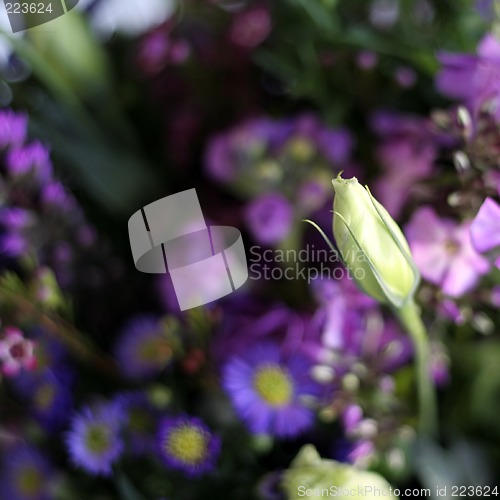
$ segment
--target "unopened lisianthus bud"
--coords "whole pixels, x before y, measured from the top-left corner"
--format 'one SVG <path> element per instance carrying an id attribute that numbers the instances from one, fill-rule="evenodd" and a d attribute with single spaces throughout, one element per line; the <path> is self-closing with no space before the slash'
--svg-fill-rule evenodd
<path id="1" fill-rule="evenodd" d="M 351 274 L 362 290 L 380 302 L 391 304 L 398 309 L 412 298 L 419 282 L 419 273 L 413 262 L 409 246 L 400 228 L 381 204 L 375 200 L 369 191 L 359 184 L 356 178 L 343 180 L 340 175 L 332 181 L 335 191 L 333 229 L 335 240 L 342 257 Z"/>
<path id="2" fill-rule="evenodd" d="M 384 478 L 376 473 L 364 471 L 350 465 L 337 462 L 333 460 L 322 459 L 313 445 L 306 445 L 301 449 L 288 470 L 284 472 L 282 485 L 285 491 L 287 500 L 294 500 L 308 496 L 321 496 L 326 491 L 339 498 L 349 498 L 354 500 L 373 496 L 373 491 L 378 491 L 386 498 L 395 499 L 394 490 Z"/>

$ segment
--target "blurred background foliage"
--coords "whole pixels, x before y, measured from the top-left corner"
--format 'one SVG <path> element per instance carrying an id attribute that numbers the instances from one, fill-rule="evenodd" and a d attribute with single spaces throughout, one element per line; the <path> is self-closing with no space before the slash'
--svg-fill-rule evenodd
<path id="1" fill-rule="evenodd" d="M 353 163 L 363 165 L 366 181 L 377 178 L 381 168 L 374 152 L 378 141 L 369 122 L 374 111 L 387 108 L 427 118 L 437 108 L 447 108 L 451 103 L 436 91 L 433 80 L 440 66 L 435 55 L 442 50 L 474 53 L 479 40 L 494 22 L 492 7 L 478 12 L 478 3 L 468 0 L 282 0 L 259 4 L 269 9 L 272 27 L 262 41 L 253 46 L 235 43 L 228 34 L 241 2 L 230 0 L 178 0 L 173 16 L 135 36 L 115 30 L 103 34 L 92 24 L 99 1 L 84 3 L 81 9 L 16 37 L 3 34 L 13 52 L 0 71 L 0 104 L 29 112 L 31 133 L 50 146 L 56 169 L 76 194 L 90 220 L 113 249 L 131 268 L 126 223 L 131 214 L 152 200 L 197 185 L 203 205 L 215 220 L 230 222 L 238 199 L 207 178 L 203 161 L 208 138 L 246 118 L 263 114 L 281 118 L 312 110 L 329 126 L 348 127 L 355 139 Z M 401 448 L 416 460 L 400 470 L 383 463 L 379 469 L 395 483 L 420 484 L 459 484 L 460 480 L 482 485 L 500 476 L 500 371 L 499 310 L 490 306 L 486 311 L 486 325 L 479 311 L 470 312 L 477 320 L 460 327 L 448 324 L 435 326 L 451 355 L 453 383 L 441 391 L 440 409 L 447 428 L 440 448 L 428 442 L 415 454 Z M 251 445 L 231 429 L 235 453 L 252 468 L 256 477 L 290 458 L 286 448 L 267 448 L 265 458 L 245 451 Z M 153 50 L 145 48 L 153 36 L 187 40 L 190 54 L 181 63 L 157 61 Z M 135 276 L 122 282 L 125 297 L 113 297 L 101 308 L 109 310 L 108 324 L 123 313 L 121 307 L 145 282 L 144 276 Z M 221 476 L 232 477 L 235 498 L 245 498 L 244 489 L 250 489 L 255 478 L 236 473 L 229 463 L 221 463 Z M 136 500 L 143 498 L 124 474 L 116 477 L 121 499 Z M 83 312 L 105 298 L 101 294 L 86 308 L 77 304 L 75 323 L 90 332 L 95 331 Z M 397 390 L 404 394 L 412 393 L 413 372 L 403 369 L 397 374 Z M 145 470 L 141 488 L 155 490 L 158 472 Z M 203 498 L 199 485 L 186 486 L 186 498 Z M 135 308 L 155 303 L 152 291 L 139 298 Z M 223 498 L 228 485 L 215 482 L 208 489 Z M 500 285 L 499 272 L 487 278 Z M 71 318 L 70 307 L 66 304 L 66 317 Z M 161 484 L 160 490 L 174 487 Z"/>

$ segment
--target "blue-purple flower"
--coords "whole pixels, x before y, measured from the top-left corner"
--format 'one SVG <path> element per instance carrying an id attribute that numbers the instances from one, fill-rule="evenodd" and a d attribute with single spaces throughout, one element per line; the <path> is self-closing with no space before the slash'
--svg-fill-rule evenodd
<path id="1" fill-rule="evenodd" d="M 132 380 L 139 380 L 156 376 L 167 367 L 172 358 L 172 346 L 163 332 L 161 321 L 157 317 L 143 315 L 136 317 L 125 326 L 115 348 L 115 356 L 122 374 Z"/>
<path id="2" fill-rule="evenodd" d="M 135 455 L 143 455 L 149 453 L 154 450 L 155 444 L 155 434 L 157 423 L 157 412 L 145 392 L 137 391 L 133 391 L 118 394 L 114 401 L 120 404 L 125 415 L 124 429 L 125 441 L 128 449 Z"/>
<path id="3" fill-rule="evenodd" d="M 124 414 L 120 404 L 114 403 L 102 403 L 94 407 L 86 407 L 73 418 L 66 440 L 68 452 L 73 463 L 90 474 L 108 476 L 112 473 L 112 465 L 121 457 L 124 447 L 121 433 L 124 421 Z"/>
<path id="4" fill-rule="evenodd" d="M 285 357 L 280 350 L 278 344 L 263 342 L 254 346 L 245 353 L 231 358 L 224 369 L 222 383 L 237 412 L 252 432 L 270 434 L 282 437 L 291 437 L 301 434 L 314 424 L 314 413 L 311 407 L 312 399 L 319 395 L 319 387 L 310 377 L 311 364 L 302 354 L 296 353 Z"/>
<path id="5" fill-rule="evenodd" d="M 188 416 L 168 417 L 160 422 L 157 438 L 158 449 L 160 457 L 167 467 L 178 470 L 191 477 L 198 477 L 214 469 L 221 449 L 221 442 L 200 419 Z"/>
<path id="6" fill-rule="evenodd" d="M 53 371 L 48 371 L 35 382 L 31 391 L 31 410 L 34 416 L 45 429 L 49 431 L 58 430 L 65 424 L 72 408 L 73 400 L 72 394 L 70 386 L 66 384 L 66 377 L 59 378 Z"/>
<path id="7" fill-rule="evenodd" d="M 25 446 L 21 446 L 5 452 L 5 461 L 0 482 L 0 492 L 1 497 L 9 500 L 49 500 L 53 499 L 52 490 L 55 476 L 54 471 L 51 465 L 41 453 L 35 448 Z"/>

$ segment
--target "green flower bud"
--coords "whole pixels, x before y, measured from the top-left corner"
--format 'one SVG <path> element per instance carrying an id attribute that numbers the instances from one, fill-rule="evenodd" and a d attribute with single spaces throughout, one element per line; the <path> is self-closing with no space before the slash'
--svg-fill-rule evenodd
<path id="1" fill-rule="evenodd" d="M 363 291 L 382 303 L 389 303 L 398 309 L 412 299 L 419 282 L 419 273 L 412 259 L 409 246 L 400 228 L 385 209 L 371 194 L 368 189 L 361 186 L 355 178 L 345 180 L 339 175 L 333 182 L 335 192 L 333 226 L 333 231 L 337 246 L 344 262 L 351 272 L 353 277 Z"/>
<path id="2" fill-rule="evenodd" d="M 318 497 L 335 496 L 339 498 L 349 498 L 354 500 L 364 498 L 372 498 L 376 495 L 394 499 L 399 498 L 394 494 L 394 490 L 383 477 L 376 473 L 360 470 L 352 466 L 331 460 L 322 459 L 313 445 L 306 445 L 300 451 L 288 470 L 283 474 L 282 485 L 288 500 L 296 500 L 306 497 L 314 498 Z"/>

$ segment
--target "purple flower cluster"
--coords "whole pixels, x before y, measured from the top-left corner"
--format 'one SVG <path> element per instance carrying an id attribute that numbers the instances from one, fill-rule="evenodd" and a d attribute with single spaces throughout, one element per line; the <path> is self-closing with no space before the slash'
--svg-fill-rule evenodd
<path id="1" fill-rule="evenodd" d="M 375 193 L 393 217 L 399 217 L 405 204 L 418 188 L 418 183 L 433 173 L 433 165 L 438 153 L 436 141 L 431 132 L 429 121 L 420 117 L 411 115 L 401 115 L 386 111 L 381 111 L 372 116 L 372 129 L 381 138 L 377 148 L 377 157 L 383 169 L 383 174 L 375 184 Z"/>
<path id="2" fill-rule="evenodd" d="M 74 259 L 75 248 L 87 248 L 93 244 L 93 230 L 87 225 L 77 202 L 73 196 L 54 175 L 49 149 L 38 141 L 29 141 L 27 133 L 27 117 L 4 109 L 0 114 L 0 156 L 1 160 L 0 175 L 0 263 L 1 267 L 25 257 L 36 258 L 41 265 L 49 265 L 56 274 L 60 285 L 68 286 L 74 281 L 71 270 Z"/>
<path id="3" fill-rule="evenodd" d="M 336 171 L 346 166 L 350 161 L 353 139 L 347 130 L 327 128 L 314 115 L 304 114 L 291 121 L 277 121 L 264 117 L 248 120 L 228 131 L 215 136 L 208 145 L 205 158 L 206 169 L 212 179 L 226 186 L 242 198 L 250 200 L 245 211 L 245 220 L 250 231 L 258 242 L 269 245 L 276 244 L 287 238 L 299 218 L 321 208 L 329 198 L 330 180 Z"/>

